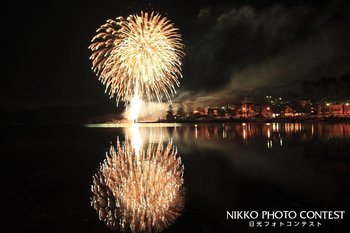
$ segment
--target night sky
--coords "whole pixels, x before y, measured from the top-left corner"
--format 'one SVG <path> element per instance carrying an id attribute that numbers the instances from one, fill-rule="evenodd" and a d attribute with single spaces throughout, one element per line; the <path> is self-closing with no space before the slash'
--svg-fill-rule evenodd
<path id="1" fill-rule="evenodd" d="M 308 86 L 321 85 L 330 78 L 338 81 L 330 92 L 347 95 L 348 89 L 350 69 L 350 9 L 348 1 L 219 1 L 215 0 L 187 1 L 162 0 L 156 1 L 120 1 L 115 0 L 74 3 L 58 1 L 45 3 L 30 1 L 23 3 L 12 1 L 3 6 L 2 21 L 4 61 L 2 72 L 1 97 L 0 107 L 10 109 L 24 109 L 45 106 L 74 106 L 95 104 L 110 100 L 90 67 L 88 46 L 97 28 L 108 19 L 131 14 L 144 10 L 154 10 L 168 16 L 180 30 L 184 40 L 186 56 L 184 60 L 183 77 L 178 93 L 174 100 L 190 100 L 202 104 L 223 100 L 228 101 L 235 101 L 244 95 L 255 95 L 274 94 L 296 96 L 311 93 Z M 339 85 L 346 89 L 338 91 Z"/>

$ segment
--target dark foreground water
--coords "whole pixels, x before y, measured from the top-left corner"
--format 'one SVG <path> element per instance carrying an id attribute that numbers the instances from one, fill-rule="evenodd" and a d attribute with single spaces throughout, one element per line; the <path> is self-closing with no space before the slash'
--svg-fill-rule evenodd
<path id="1" fill-rule="evenodd" d="M 282 232 L 286 231 L 345 232 L 349 230 L 349 212 L 345 212 L 345 220 L 321 220 L 321 226 L 317 227 L 249 227 L 248 220 L 226 220 L 226 211 L 241 210 L 346 210 L 350 209 L 350 123 L 278 123 L 272 124 L 235 124 L 141 125 L 139 129 L 142 140 L 167 141 L 172 138 L 185 167 L 184 180 L 185 192 L 185 206 L 180 217 L 164 232 Z M 122 127 L 112 128 L 101 125 L 92 127 L 2 127 L 0 172 L 1 176 L 0 211 L 0 232 L 110 232 L 99 219 L 95 211 L 90 204 L 92 178 L 110 145 L 115 143 L 118 137 L 122 142 L 129 130 Z"/>

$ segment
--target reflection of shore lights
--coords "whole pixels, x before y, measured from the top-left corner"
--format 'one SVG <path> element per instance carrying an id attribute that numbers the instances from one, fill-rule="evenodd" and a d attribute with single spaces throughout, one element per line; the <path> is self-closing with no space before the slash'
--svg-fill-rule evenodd
<path id="1" fill-rule="evenodd" d="M 247 139 L 247 133 L 245 128 L 243 128 L 243 130 L 242 135 L 244 140 Z"/>
<path id="2" fill-rule="evenodd" d="M 279 132 L 280 126 L 279 128 L 279 123 L 273 123 L 272 126 L 273 132 Z"/>
<path id="3" fill-rule="evenodd" d="M 117 150 L 111 146 L 106 159 L 93 179 L 92 191 L 93 193 L 92 204 L 99 215 L 100 220 L 104 221 L 106 225 L 112 229 L 120 228 L 121 231 L 144 232 L 161 231 L 171 224 L 180 214 L 184 204 L 183 175 L 184 169 L 180 157 L 177 157 L 177 150 L 173 148 L 172 143 L 170 143 L 164 148 L 160 142 L 157 147 L 150 143 L 147 149 L 141 149 L 139 156 L 135 155 L 131 145 L 127 142 L 122 145 L 118 142 Z"/>
<path id="4" fill-rule="evenodd" d="M 267 148 L 270 149 L 273 147 L 273 143 L 272 140 L 268 140 L 267 143 Z"/>
<path id="5" fill-rule="evenodd" d="M 224 128 L 222 131 L 222 138 L 225 139 L 227 138 L 226 131 Z"/>

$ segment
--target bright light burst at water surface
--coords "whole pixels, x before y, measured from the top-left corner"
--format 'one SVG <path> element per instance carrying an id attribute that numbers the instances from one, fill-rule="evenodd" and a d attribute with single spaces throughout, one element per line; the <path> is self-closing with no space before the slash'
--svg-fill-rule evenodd
<path id="1" fill-rule="evenodd" d="M 172 95 L 176 92 L 174 87 L 179 86 L 179 77 L 182 77 L 181 73 L 182 57 L 184 56 L 182 40 L 178 29 L 166 18 L 157 13 L 142 12 L 138 15 L 131 15 L 125 19 L 122 16 L 115 19 L 110 19 L 97 30 L 97 35 L 93 37 L 92 43 L 89 47 L 93 53 L 90 58 L 92 61 L 92 68 L 106 88 L 111 98 L 115 97 L 117 101 L 121 100 L 129 103 L 135 95 L 139 95 L 141 99 L 151 101 L 155 99 L 160 101 L 165 97 L 169 102 Z"/>

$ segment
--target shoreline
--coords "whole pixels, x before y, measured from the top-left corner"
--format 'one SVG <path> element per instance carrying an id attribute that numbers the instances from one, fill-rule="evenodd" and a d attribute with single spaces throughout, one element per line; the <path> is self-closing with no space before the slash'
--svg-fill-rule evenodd
<path id="1" fill-rule="evenodd" d="M 350 117 L 344 118 L 330 117 L 326 117 L 328 118 L 250 118 L 228 119 L 183 119 L 171 121 L 164 120 L 153 122 L 141 122 L 144 123 L 294 123 L 298 122 L 305 123 L 312 122 L 310 123 L 317 122 L 350 122 Z"/>
<path id="2" fill-rule="evenodd" d="M 326 117 L 328 118 L 250 118 L 228 119 L 181 119 L 170 121 L 165 120 L 151 121 L 139 121 L 135 123 L 139 124 L 161 124 L 165 125 L 184 124 L 224 124 L 247 123 L 319 123 L 350 123 L 350 118 Z M 62 127 L 80 127 L 103 125 L 116 125 L 116 127 L 124 127 L 128 125 L 132 125 L 132 123 L 127 121 L 116 121 L 114 122 L 104 122 L 66 123 L 56 123 L 52 124 L 48 123 L 18 123 L 0 124 L 0 127 Z"/>

